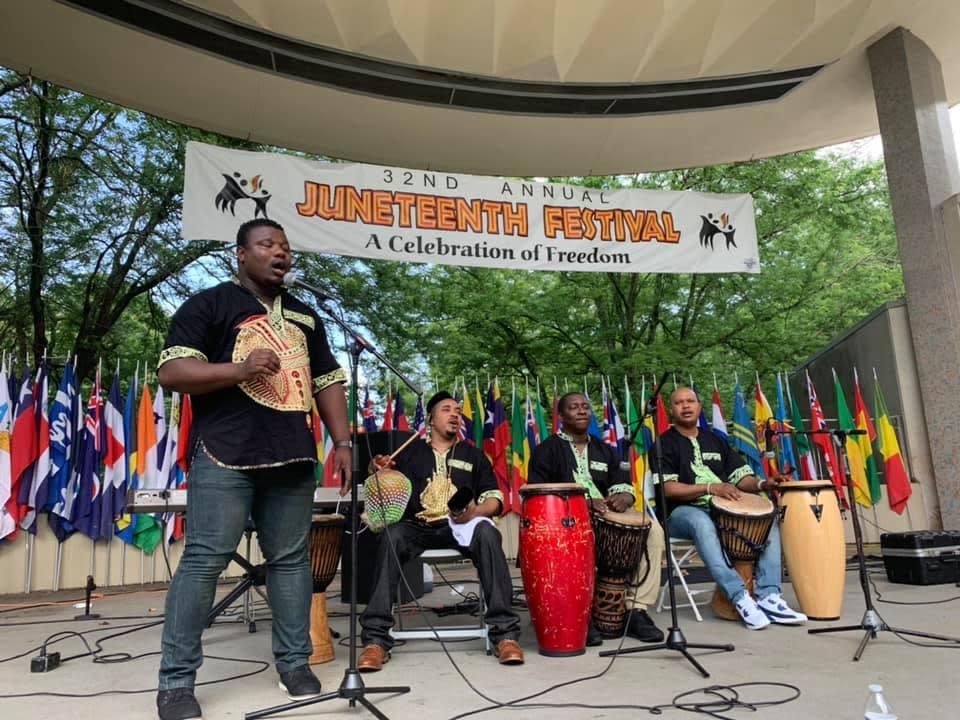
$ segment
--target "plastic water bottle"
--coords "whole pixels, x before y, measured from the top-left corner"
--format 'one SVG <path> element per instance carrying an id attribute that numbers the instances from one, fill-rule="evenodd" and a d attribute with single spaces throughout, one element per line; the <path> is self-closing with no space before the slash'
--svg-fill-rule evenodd
<path id="1" fill-rule="evenodd" d="M 865 720 L 897 720 L 897 716 L 889 705 L 884 696 L 882 686 L 878 684 L 873 684 L 868 687 L 869 693 L 865 708 L 864 715 Z"/>

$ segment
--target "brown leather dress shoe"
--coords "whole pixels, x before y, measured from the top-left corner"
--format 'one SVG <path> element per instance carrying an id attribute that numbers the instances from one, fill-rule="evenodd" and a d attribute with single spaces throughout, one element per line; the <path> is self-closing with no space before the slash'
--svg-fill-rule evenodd
<path id="1" fill-rule="evenodd" d="M 519 665 L 524 663 L 524 654 L 522 649 L 516 640 L 506 639 L 500 641 L 496 646 L 494 652 L 495 656 L 499 659 L 500 664 L 507 665 Z"/>
<path id="2" fill-rule="evenodd" d="M 382 646 L 375 644 L 370 644 L 365 646 L 358 659 L 357 668 L 359 672 L 375 672 L 381 670 L 383 665 L 389 661 L 390 655 L 388 651 Z"/>

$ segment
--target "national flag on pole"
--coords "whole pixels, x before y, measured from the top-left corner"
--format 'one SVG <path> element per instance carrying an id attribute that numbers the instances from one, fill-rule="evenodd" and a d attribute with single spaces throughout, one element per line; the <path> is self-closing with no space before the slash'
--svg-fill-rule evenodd
<path id="1" fill-rule="evenodd" d="M 538 444 L 546 439 L 551 433 L 550 427 L 546 420 L 543 406 L 540 400 L 539 381 L 537 382 L 537 395 L 535 399 L 535 404 L 534 409 L 536 424 L 536 443 Z"/>
<path id="2" fill-rule="evenodd" d="M 762 456 L 765 476 L 770 477 L 778 473 L 775 447 L 771 441 L 771 447 L 767 447 L 767 442 L 766 438 L 768 427 L 772 428 L 773 412 L 760 384 L 759 373 L 756 377 L 754 419 L 754 424 L 757 440 L 757 444 Z"/>
<path id="3" fill-rule="evenodd" d="M 845 479 L 840 466 L 836 447 L 832 435 L 828 433 L 813 434 L 813 443 L 820 449 L 829 478 L 834 484 L 843 507 L 848 509 L 849 505 L 845 491 Z M 816 391 L 808 372 L 806 375 L 811 417 L 811 430 L 829 430 Z"/>
<path id="4" fill-rule="evenodd" d="M 873 453 L 872 443 L 877 439 L 877 432 L 862 395 L 856 368 L 854 368 L 855 398 L 855 422 L 858 429 L 865 431 L 865 434 L 856 437 L 865 461 L 865 470 L 872 503 L 878 503 L 881 497 L 881 491 L 877 466 Z"/>
<path id="5" fill-rule="evenodd" d="M 161 488 L 157 475 L 158 466 L 157 461 L 158 448 L 157 425 L 155 417 L 154 404 L 149 385 L 145 382 L 141 396 L 137 416 L 136 432 L 137 446 L 136 469 L 139 489 Z M 147 554 L 152 554 L 162 538 L 162 527 L 152 514 L 140 513 L 136 515 L 134 544 Z M 162 395 L 162 388 L 157 392 Z"/>
<path id="6" fill-rule="evenodd" d="M 176 448 L 176 484 L 172 487 L 183 488 L 187 487 L 187 477 L 192 459 L 192 445 L 191 441 L 192 425 L 192 402 L 190 394 L 184 394 L 181 402 L 178 433 Z M 174 515 L 172 534 L 170 540 L 174 542 L 180 540 L 184 534 L 184 518 L 181 512 Z"/>
<path id="7" fill-rule="evenodd" d="M 364 402 L 362 412 L 363 422 L 363 426 L 366 432 L 376 432 L 377 428 L 374 407 L 369 394 L 369 388 L 365 388 Z"/>
<path id="8" fill-rule="evenodd" d="M 518 496 L 518 488 L 526 483 L 527 475 L 527 465 L 526 460 L 529 456 L 530 450 L 527 435 L 526 414 L 523 409 L 524 404 L 521 400 L 514 385 L 512 391 L 511 436 L 511 468 L 510 499 L 511 505 Z"/>
<path id="9" fill-rule="evenodd" d="M 872 507 L 869 487 L 866 476 L 865 461 L 862 454 L 860 444 L 855 436 L 846 435 L 845 445 L 847 465 L 854 487 L 854 500 L 863 507 Z M 849 432 L 855 430 L 856 426 L 846 401 L 837 373 L 833 370 L 834 385 L 838 415 L 838 425 L 840 429 Z"/>
<path id="10" fill-rule="evenodd" d="M 637 410 L 633 403 L 626 376 L 625 378 L 624 395 L 624 411 L 627 423 L 625 430 L 628 440 L 633 439 L 627 450 L 627 458 L 630 466 L 631 482 L 634 490 L 635 502 L 634 508 L 641 512 L 645 509 L 644 496 L 645 468 L 646 449 L 644 444 L 643 435 Z"/>
<path id="11" fill-rule="evenodd" d="M 798 405 L 792 394 L 788 378 L 785 386 L 788 402 L 790 403 L 792 424 L 795 433 L 792 437 L 796 445 L 801 480 L 810 480 L 819 479 L 817 472 L 813 455 L 807 435 L 803 434 L 805 430 L 805 425 Z"/>
<path id="12" fill-rule="evenodd" d="M 712 432 L 726 442 L 729 442 L 729 436 L 726 422 L 723 415 L 723 411 L 720 394 L 715 381 L 712 398 Z"/>
<path id="13" fill-rule="evenodd" d="M 114 522 L 121 516 L 126 504 L 126 461 L 125 446 L 126 440 L 123 420 L 119 373 L 115 372 L 107 398 L 103 414 L 103 422 L 105 430 L 103 485 L 99 535 L 109 539 L 114 531 Z"/>
<path id="14" fill-rule="evenodd" d="M 655 418 L 657 433 L 658 436 L 666 432 L 670 429 L 671 425 L 668 414 L 665 407 L 662 394 L 658 394 L 656 400 L 656 418 Z"/>
<path id="15" fill-rule="evenodd" d="M 584 396 L 591 410 L 588 428 L 588 434 L 602 441 L 604 440 L 602 431 L 599 424 L 589 396 L 586 384 L 586 377 L 584 380 Z"/>
<path id="16" fill-rule="evenodd" d="M 37 458 L 38 447 L 36 433 L 36 410 L 33 393 L 33 380 L 29 372 L 25 372 L 21 386 L 15 419 L 13 424 L 11 448 L 11 474 L 12 482 L 11 493 L 6 504 L 7 511 L 14 519 L 18 528 L 27 512 L 27 504 L 32 476 L 32 468 Z M 18 531 L 16 527 L 7 537 L 12 540 Z"/>
<path id="17" fill-rule="evenodd" d="M 68 520 L 74 498 L 73 493 L 68 500 L 67 494 L 70 487 L 73 447 L 76 439 L 75 432 L 79 407 L 75 382 L 73 361 L 68 358 L 65 365 L 63 375 L 52 407 L 49 429 L 50 457 L 51 466 L 48 490 L 48 522 L 60 543 L 72 533 L 73 529 Z M 3 381 L 0 381 L 0 393 L 3 388 Z"/>
<path id="18" fill-rule="evenodd" d="M 125 444 L 125 457 L 126 485 L 128 489 L 135 489 L 139 487 L 139 479 L 137 475 L 137 408 L 138 374 L 135 370 L 134 376 L 129 386 L 124 406 L 123 421 Z M 133 544 L 135 539 L 136 520 L 130 513 L 124 512 L 116 522 L 116 535 L 128 544 Z"/>
<path id="19" fill-rule="evenodd" d="M 41 362 L 34 388 L 34 399 L 36 424 L 36 460 L 33 466 L 26 506 L 27 511 L 21 522 L 21 528 L 36 536 L 38 513 L 47 508 L 50 468 L 49 420 L 48 401 L 48 364 L 45 356 Z"/>
<path id="20" fill-rule="evenodd" d="M 484 429 L 483 449 L 491 463 L 500 489 L 504 496 L 504 514 L 510 513 L 513 509 L 511 497 L 510 474 L 507 467 L 508 453 L 511 437 L 511 432 L 502 400 L 498 382 L 495 377 L 488 390 Z"/>
<path id="21" fill-rule="evenodd" d="M 71 519 L 75 528 L 93 540 L 100 539 L 102 500 L 101 496 L 103 491 L 100 472 L 101 460 L 100 422 L 102 417 L 99 372 L 91 391 L 83 426 L 80 449 L 77 499 L 74 504 L 75 515 Z"/>
<path id="22" fill-rule="evenodd" d="M 874 413 L 877 420 L 877 427 L 878 447 L 884 460 L 884 473 L 886 481 L 889 505 L 897 514 L 902 514 L 912 493 L 912 488 L 904 464 L 896 432 L 891 422 L 889 413 L 878 381 L 874 372 L 875 386 L 875 404 Z"/>
<path id="23" fill-rule="evenodd" d="M 422 395 L 417 396 L 417 402 L 413 419 L 412 428 L 418 434 L 426 431 L 426 415 Z M 462 436 L 463 430 L 462 424 L 459 432 L 461 435 L 461 440 L 465 438 Z"/>
<path id="24" fill-rule="evenodd" d="M 6 363 L 5 358 L 0 371 L 0 540 L 15 532 L 16 524 L 14 517 L 7 508 L 7 504 L 10 499 L 12 486 L 11 475 L 11 439 L 12 417 L 12 402 L 10 397 Z"/>
<path id="25" fill-rule="evenodd" d="M 738 380 L 734 392 L 734 407 L 731 443 L 734 448 L 743 454 L 748 463 L 758 477 L 765 478 L 763 463 L 756 437 L 754 424 L 749 416 L 743 392 Z"/>
<path id="26" fill-rule="evenodd" d="M 484 404 L 480 389 L 477 380 L 475 386 L 474 418 L 473 419 L 473 433 L 474 443 L 477 448 L 483 449 L 484 445 L 485 427 L 485 411 Z"/>
<path id="27" fill-rule="evenodd" d="M 785 466 L 783 472 L 796 472 L 798 464 L 792 445 L 789 439 L 789 435 L 782 434 L 775 437 L 775 441 L 779 447 L 781 457 Z M 783 383 L 779 371 L 777 374 L 777 408 L 776 412 L 777 428 L 781 433 L 790 429 L 787 419 L 787 407 L 784 396 Z"/>
<path id="28" fill-rule="evenodd" d="M 183 482 L 179 476 L 180 469 L 177 463 L 178 453 L 179 427 L 181 406 L 179 393 L 175 391 L 171 393 L 170 422 L 166 430 L 166 440 L 163 458 L 159 471 L 159 480 L 164 483 L 168 491 L 175 488 Z M 164 540 L 167 544 L 172 542 L 176 513 L 166 512 L 160 519 L 163 526 Z"/>
<path id="29" fill-rule="evenodd" d="M 410 425 L 405 413 L 405 405 L 401 393 L 397 391 L 396 396 L 394 412 L 394 417 L 393 417 L 395 429 L 405 431 L 410 431 Z"/>
<path id="30" fill-rule="evenodd" d="M 461 428 L 460 432 L 463 441 L 472 445 L 475 444 L 475 432 L 474 425 L 475 421 L 473 405 L 471 400 L 469 391 L 464 381 L 462 388 L 463 394 L 461 405 Z"/>
<path id="31" fill-rule="evenodd" d="M 381 426 L 381 430 L 386 431 L 390 431 L 396 429 L 394 422 L 394 417 L 393 398 L 390 392 L 389 383 L 386 398 L 386 404 L 383 421 Z"/>

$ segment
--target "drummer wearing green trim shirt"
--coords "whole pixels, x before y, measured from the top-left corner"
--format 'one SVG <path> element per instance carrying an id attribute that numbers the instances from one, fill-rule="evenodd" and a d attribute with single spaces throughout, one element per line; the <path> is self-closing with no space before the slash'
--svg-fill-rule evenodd
<path id="1" fill-rule="evenodd" d="M 626 463 L 622 462 L 618 450 L 589 435 L 588 429 L 593 410 L 584 394 L 574 392 L 563 395 L 557 403 L 563 429 L 545 440 L 533 450 L 528 470 L 528 483 L 575 483 L 587 489 L 588 498 L 595 512 L 624 512 L 635 506 L 635 497 Z M 651 529 L 647 542 L 647 552 L 643 554 L 637 569 L 630 581 L 626 599 L 626 609 L 631 611 L 626 634 L 645 642 L 662 642 L 663 635 L 646 612 L 647 607 L 655 601 L 660 583 L 660 571 L 665 544 L 662 529 L 656 519 L 651 517 Z M 591 626 L 587 645 L 596 646 L 602 643 L 602 636 Z M 652 571 L 647 571 L 648 563 Z"/>

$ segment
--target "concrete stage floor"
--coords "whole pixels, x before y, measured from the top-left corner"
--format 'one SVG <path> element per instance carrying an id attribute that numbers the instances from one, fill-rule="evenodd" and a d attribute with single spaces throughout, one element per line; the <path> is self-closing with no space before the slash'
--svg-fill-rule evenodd
<path id="1" fill-rule="evenodd" d="M 773 626 L 753 633 L 734 623 L 718 620 L 704 607 L 704 621 L 696 623 L 689 608 L 680 611 L 681 624 L 689 642 L 735 643 L 736 652 L 723 654 L 695 653 L 713 676 L 704 681 L 678 653 L 663 651 L 619 657 L 602 677 L 553 691 L 542 702 L 652 705 L 669 703 L 676 694 L 709 685 L 756 681 L 785 682 L 798 686 L 802 695 L 793 702 L 752 712 L 743 708 L 725 713 L 726 717 L 787 720 L 803 718 L 861 719 L 868 683 L 881 682 L 900 720 L 960 718 L 960 648 L 928 648 L 911 646 L 889 632 L 870 642 L 860 663 L 850 661 L 863 634 L 856 632 L 810 637 L 804 629 Z M 7 597 L 0 599 L 0 654 L 4 659 L 25 652 L 25 657 L 0 663 L 0 694 L 41 692 L 88 693 L 111 689 L 131 690 L 155 687 L 160 631 L 159 625 L 104 642 L 104 653 L 149 654 L 145 657 L 123 664 L 93 664 L 89 658 L 71 660 L 49 674 L 31 674 L 28 661 L 45 637 L 60 631 L 100 631 L 86 636 L 89 642 L 137 624 L 162 613 L 165 588 L 143 590 L 107 597 L 94 602 L 102 620 L 72 622 L 76 610 L 68 603 L 28 609 L 9 609 L 11 604 L 77 598 L 81 593 L 73 591 L 54 596 Z M 406 695 L 369 697 L 391 719 L 439 720 L 488 705 L 463 682 L 437 642 L 418 639 L 395 649 L 392 661 L 378 674 L 363 676 L 368 686 L 409 684 L 413 691 Z M 450 655 L 481 692 L 501 702 L 532 694 L 553 684 L 599 673 L 610 664 L 591 647 L 582 657 L 558 659 L 539 656 L 526 610 L 521 612 L 527 663 L 520 667 L 502 667 L 484 653 L 481 640 L 448 643 Z M 0 716 L 5 720 L 131 720 L 156 717 L 154 692 L 80 699 L 46 696 L 0 699 Z M 251 677 L 200 687 L 196 690 L 206 718 L 241 718 L 244 712 L 284 702 L 273 666 Z M 267 662 L 271 660 L 269 615 L 260 598 L 258 632 L 251 634 L 244 623 L 226 622 L 208 630 L 204 637 L 207 654 Z M 912 606 L 877 603 L 878 610 L 891 625 L 960 637 L 959 601 Z M 549 718 L 640 718 L 653 715 L 636 709 L 530 708 L 494 709 L 478 717 Z M 878 566 L 871 573 L 884 600 L 907 602 L 940 602 L 960 595 L 960 588 L 950 585 L 923 587 L 889 584 Z M 359 707 L 351 710 L 345 701 L 336 700 L 283 714 L 284 718 L 374 717 Z M 208 658 L 198 680 L 208 681 L 257 670 L 261 666 Z M 864 610 L 856 573 L 848 571 L 843 623 L 858 623 Z M 326 690 L 336 689 L 343 676 L 348 648 L 339 645 L 335 661 L 314 667 Z M 428 606 L 450 605 L 461 599 L 440 585 L 421 600 Z M 334 598 L 329 604 L 332 628 L 345 633 L 347 607 Z M 747 701 L 783 697 L 787 691 L 781 688 L 744 690 Z M 446 575 L 461 582 L 466 593 L 476 589 L 470 567 L 454 569 Z M 75 637 L 55 646 L 64 657 L 85 651 L 82 642 Z M 668 708 L 663 718 L 706 717 Z M 661 628 L 669 624 L 669 612 L 652 613 Z M 440 618 L 431 613 L 435 623 L 463 621 L 455 616 Z M 616 647 L 617 641 L 606 641 L 602 650 Z M 784 594 L 794 597 L 788 583 Z"/>

